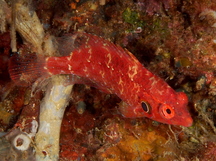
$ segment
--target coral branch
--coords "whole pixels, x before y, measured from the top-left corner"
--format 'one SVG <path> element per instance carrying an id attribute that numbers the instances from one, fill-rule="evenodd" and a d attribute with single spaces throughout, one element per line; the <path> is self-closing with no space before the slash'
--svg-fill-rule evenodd
<path id="1" fill-rule="evenodd" d="M 49 86 L 44 99 L 42 103 L 41 102 L 40 113 L 40 126 L 37 134 L 36 135 L 36 147 L 37 145 L 36 154 L 36 159 L 39 161 L 43 160 L 58 160 L 59 150 L 59 142 L 60 130 L 62 119 L 64 114 L 65 108 L 68 102 L 69 97 L 72 89 L 72 85 L 65 87 L 63 84 L 65 79 L 59 76 L 59 77 L 54 78 Z"/>

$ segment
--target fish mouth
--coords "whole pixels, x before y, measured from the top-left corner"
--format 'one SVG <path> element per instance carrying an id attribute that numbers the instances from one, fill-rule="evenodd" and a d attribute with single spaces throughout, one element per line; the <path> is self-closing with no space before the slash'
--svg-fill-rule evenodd
<path id="1" fill-rule="evenodd" d="M 171 120 L 170 119 L 170 124 L 175 125 L 181 126 L 188 127 L 192 126 L 193 122 L 193 120 L 191 116 L 186 116 L 188 117 L 183 117 L 177 120 L 178 119 L 173 120 L 175 119 Z"/>
<path id="2" fill-rule="evenodd" d="M 182 122 L 182 126 L 188 127 L 192 126 L 193 122 L 193 119 L 190 117 L 188 117 L 184 119 L 184 122 Z"/>

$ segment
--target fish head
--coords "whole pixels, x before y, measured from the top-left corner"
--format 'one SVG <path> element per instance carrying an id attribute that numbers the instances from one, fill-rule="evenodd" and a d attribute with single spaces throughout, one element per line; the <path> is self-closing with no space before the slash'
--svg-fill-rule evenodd
<path id="1" fill-rule="evenodd" d="M 173 97 L 162 103 L 157 106 L 159 107 L 155 109 L 155 113 L 157 113 L 156 118 L 154 118 L 160 122 L 161 122 L 174 125 L 179 125 L 183 126 L 188 127 L 192 125 L 193 121 L 190 114 L 188 110 L 187 103 L 188 105 L 188 99 L 185 93 L 181 92 L 178 92 L 174 94 L 176 95 L 170 95 Z"/>
<path id="2" fill-rule="evenodd" d="M 133 100 L 137 100 L 132 103 L 125 103 L 120 106 L 120 110 L 122 114 L 126 117 L 134 118 L 137 117 L 147 117 L 151 119 L 162 123 L 174 125 L 179 125 L 183 126 L 188 127 L 192 125 L 193 121 L 187 108 L 188 100 L 188 99 L 185 93 L 181 92 L 174 93 L 170 95 L 170 98 L 167 98 L 167 101 L 162 102 L 157 99 L 154 98 L 148 94 L 144 92 L 143 94 L 138 97 Z"/>

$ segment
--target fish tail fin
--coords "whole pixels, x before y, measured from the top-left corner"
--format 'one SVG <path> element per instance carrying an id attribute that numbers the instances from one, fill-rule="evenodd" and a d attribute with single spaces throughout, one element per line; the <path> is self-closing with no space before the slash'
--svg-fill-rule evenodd
<path id="1" fill-rule="evenodd" d="M 36 54 L 27 54 L 23 56 L 19 56 L 18 53 L 10 58 L 9 65 L 9 73 L 11 78 L 17 85 L 24 86 L 29 86 L 39 78 L 42 76 L 47 75 L 48 75 L 48 72 L 44 69 L 45 63 L 45 58 L 41 56 L 37 56 Z"/>

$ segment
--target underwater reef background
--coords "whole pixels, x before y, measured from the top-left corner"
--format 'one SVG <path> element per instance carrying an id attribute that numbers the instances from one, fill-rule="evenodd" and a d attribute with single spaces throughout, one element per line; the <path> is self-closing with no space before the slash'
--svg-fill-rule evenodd
<path id="1" fill-rule="evenodd" d="M 189 99 L 188 108 L 194 121 L 192 127 L 186 127 L 167 125 L 145 118 L 124 118 L 118 110 L 118 105 L 121 101 L 117 96 L 105 93 L 95 88 L 85 85 L 74 85 L 67 104 L 61 124 L 59 145 L 60 149 L 59 156 L 59 161 L 70 161 L 74 160 L 81 161 L 89 160 L 110 161 L 133 160 L 148 161 L 175 161 L 216 161 L 216 155 L 216 56 L 216 3 L 210 0 L 119 0 L 66 0 L 62 1 L 54 0 L 19 0 L 15 1 L 1 0 L 0 15 L 0 121 L 0 160 L 35 160 L 35 153 L 34 148 L 38 143 L 34 138 L 37 132 L 41 101 L 48 89 L 46 80 L 40 84 L 40 88 L 34 87 L 17 86 L 10 78 L 8 68 L 9 60 L 15 47 L 19 53 L 32 53 L 39 50 L 38 46 L 44 45 L 35 41 L 35 45 L 27 45 L 32 40 L 24 39 L 23 27 L 16 29 L 16 37 L 13 36 L 13 16 L 19 17 L 19 12 L 15 12 L 14 2 L 29 9 L 26 16 L 34 17 L 34 12 L 38 17 L 40 25 L 47 34 L 57 37 L 78 31 L 94 34 L 110 41 L 130 51 L 149 70 L 166 81 L 174 90 L 185 92 Z M 15 140 L 17 135 L 25 137 L 27 133 L 30 140 L 29 147 L 24 147 L 22 139 Z M 34 30 L 28 30 L 27 34 L 35 38 Z M 43 50 L 50 50 L 51 47 L 44 46 Z M 36 88 L 36 92 L 32 95 L 32 88 Z M 44 158 L 50 154 L 44 152 Z M 12 44 L 16 38 L 16 45 Z"/>

